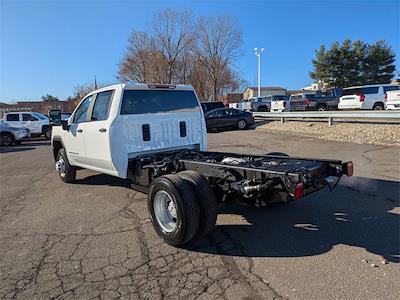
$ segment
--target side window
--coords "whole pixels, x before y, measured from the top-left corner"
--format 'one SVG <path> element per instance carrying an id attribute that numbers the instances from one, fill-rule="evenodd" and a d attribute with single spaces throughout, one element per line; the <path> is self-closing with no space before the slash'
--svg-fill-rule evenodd
<path id="1" fill-rule="evenodd" d="M 367 88 L 362 88 L 362 93 L 365 94 L 374 94 L 378 93 L 379 87 L 365 87 Z"/>
<path id="2" fill-rule="evenodd" d="M 388 92 L 386 91 L 400 90 L 400 86 L 385 86 L 384 88 L 383 86 L 384 93 Z"/>
<path id="3" fill-rule="evenodd" d="M 19 121 L 19 114 L 7 114 L 6 120 L 9 121 Z"/>
<path id="4" fill-rule="evenodd" d="M 217 117 L 223 117 L 225 115 L 225 111 L 227 110 L 220 110 L 218 111 L 217 112 Z"/>
<path id="5" fill-rule="evenodd" d="M 22 120 L 25 121 L 37 121 L 38 119 L 30 114 L 28 114 L 24 113 L 23 115 L 22 113 Z"/>
<path id="6" fill-rule="evenodd" d="M 84 100 L 76 111 L 75 114 L 74 119 L 74 123 L 79 123 L 87 121 L 87 113 L 90 105 L 93 98 L 93 96 L 89 96 Z"/>
<path id="7" fill-rule="evenodd" d="M 97 95 L 94 106 L 91 119 L 92 121 L 105 120 L 107 119 L 109 111 L 110 103 L 112 97 L 113 91 L 108 91 L 106 92 L 102 92 L 98 94 Z"/>

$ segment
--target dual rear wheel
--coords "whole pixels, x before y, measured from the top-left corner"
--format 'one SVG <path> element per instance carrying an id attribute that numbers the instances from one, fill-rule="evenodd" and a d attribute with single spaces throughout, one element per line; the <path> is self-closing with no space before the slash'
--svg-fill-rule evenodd
<path id="1" fill-rule="evenodd" d="M 217 202 L 214 193 L 206 179 L 200 173 L 193 171 L 184 171 L 177 174 L 162 176 L 154 180 L 150 187 L 148 198 L 148 208 L 154 229 L 158 235 L 168 243 L 174 246 L 181 246 L 195 239 L 203 237 L 211 232 L 214 228 L 217 216 Z"/>

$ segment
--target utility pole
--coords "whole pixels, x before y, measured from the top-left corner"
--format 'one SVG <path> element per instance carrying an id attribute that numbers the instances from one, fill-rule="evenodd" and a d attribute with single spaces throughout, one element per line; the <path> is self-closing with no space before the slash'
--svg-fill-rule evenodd
<path id="1" fill-rule="evenodd" d="M 261 65 L 260 67 L 261 54 L 264 50 L 264 48 L 254 48 L 255 55 L 257 56 L 258 60 L 258 97 L 261 97 Z"/>

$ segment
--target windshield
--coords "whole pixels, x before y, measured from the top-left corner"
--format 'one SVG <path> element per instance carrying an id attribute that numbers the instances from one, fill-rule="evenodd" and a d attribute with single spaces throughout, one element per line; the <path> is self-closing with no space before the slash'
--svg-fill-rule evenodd
<path id="1" fill-rule="evenodd" d="M 40 119 L 44 120 L 48 118 L 44 115 L 40 113 L 32 113 L 32 114 Z"/>
<path id="2" fill-rule="evenodd" d="M 200 112 L 198 101 L 193 91 L 181 91 L 159 90 L 126 90 L 123 95 L 121 111 L 121 115 L 130 114 L 168 113 L 175 112 Z"/>

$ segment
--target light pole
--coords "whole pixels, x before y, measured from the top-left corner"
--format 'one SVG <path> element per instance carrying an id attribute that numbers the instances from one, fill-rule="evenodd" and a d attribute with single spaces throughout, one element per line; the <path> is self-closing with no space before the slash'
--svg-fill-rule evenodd
<path id="1" fill-rule="evenodd" d="M 258 60 L 258 97 L 261 97 L 261 68 L 260 66 L 261 54 L 264 50 L 264 48 L 254 48 L 255 54 L 257 56 Z"/>

